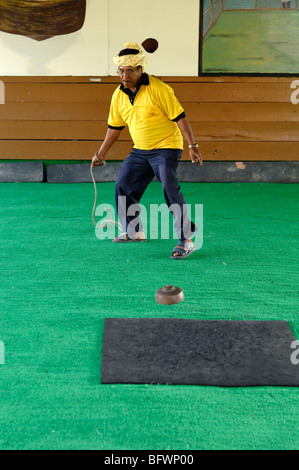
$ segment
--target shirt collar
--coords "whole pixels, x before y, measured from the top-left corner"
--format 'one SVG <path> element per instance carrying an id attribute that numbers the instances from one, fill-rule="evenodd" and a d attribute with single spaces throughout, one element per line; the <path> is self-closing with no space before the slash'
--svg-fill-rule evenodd
<path id="1" fill-rule="evenodd" d="M 129 89 L 124 87 L 124 86 L 122 83 L 120 86 L 120 90 L 124 92 L 124 93 L 129 95 L 136 94 L 139 90 L 142 85 L 149 85 L 149 78 L 147 74 L 145 73 L 143 73 L 141 77 L 140 81 L 137 87 L 136 88 L 135 92 L 133 92 Z"/>

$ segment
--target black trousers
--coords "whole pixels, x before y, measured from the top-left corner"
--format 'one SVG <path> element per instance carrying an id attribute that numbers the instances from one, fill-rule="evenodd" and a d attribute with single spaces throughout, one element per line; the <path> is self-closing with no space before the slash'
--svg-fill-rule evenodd
<path id="1" fill-rule="evenodd" d="M 118 216 L 123 229 L 131 236 L 135 233 L 142 230 L 142 224 L 138 216 L 138 212 L 134 206 L 132 212 L 128 209 L 134 205 L 138 205 L 147 187 L 155 175 L 162 185 L 165 201 L 174 218 L 174 225 L 178 238 L 182 241 L 191 237 L 198 229 L 188 217 L 186 203 L 179 187 L 177 169 L 182 153 L 181 149 L 158 149 L 146 151 L 145 150 L 133 149 L 126 159 L 122 162 L 116 183 L 115 193 Z"/>

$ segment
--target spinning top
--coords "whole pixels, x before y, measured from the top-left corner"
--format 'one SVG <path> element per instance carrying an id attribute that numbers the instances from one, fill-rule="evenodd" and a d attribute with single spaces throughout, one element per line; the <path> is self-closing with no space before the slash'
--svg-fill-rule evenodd
<path id="1" fill-rule="evenodd" d="M 162 288 L 157 290 L 155 295 L 155 299 L 157 303 L 164 305 L 169 305 L 178 303 L 184 300 L 184 294 L 181 288 L 170 285 L 167 285 Z"/>
<path id="2" fill-rule="evenodd" d="M 144 41 L 143 41 L 142 45 L 146 52 L 151 53 L 155 52 L 157 49 L 159 45 L 158 41 L 156 39 L 152 38 L 149 38 Z"/>

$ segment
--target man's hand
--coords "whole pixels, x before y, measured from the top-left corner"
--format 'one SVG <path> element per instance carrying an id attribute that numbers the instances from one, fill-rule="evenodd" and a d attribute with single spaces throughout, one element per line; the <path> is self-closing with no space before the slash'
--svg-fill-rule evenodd
<path id="1" fill-rule="evenodd" d="M 102 166 L 106 164 L 105 160 L 104 158 L 100 158 L 98 154 L 98 152 L 93 156 L 91 165 L 92 167 L 93 168 L 98 166 Z"/>
<path id="2" fill-rule="evenodd" d="M 203 164 L 202 155 L 198 148 L 190 148 L 189 151 L 190 156 L 192 163 L 197 163 L 199 162 L 202 167 Z"/>

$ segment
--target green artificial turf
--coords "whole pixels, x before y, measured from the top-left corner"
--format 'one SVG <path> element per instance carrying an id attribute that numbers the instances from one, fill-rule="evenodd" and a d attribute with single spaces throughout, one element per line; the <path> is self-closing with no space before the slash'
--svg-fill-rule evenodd
<path id="1" fill-rule="evenodd" d="M 282 387 L 227 388 L 213 387 L 156 385 L 101 385 L 101 355 L 104 321 L 105 317 L 169 317 L 190 319 L 237 320 L 287 320 L 295 336 L 299 340 L 298 305 L 298 186 L 277 184 L 198 184 L 185 183 L 180 185 L 188 203 L 204 204 L 203 248 L 184 261 L 172 261 L 170 255 L 176 240 L 152 240 L 147 243 L 116 245 L 109 240 L 97 240 L 91 218 L 94 193 L 92 184 L 59 185 L 41 184 L 0 184 L 1 237 L 0 302 L 0 340 L 5 344 L 5 364 L 0 366 L 0 449 L 93 449 L 116 450 L 273 449 L 298 449 L 298 388 Z M 155 291 L 167 283 L 181 287 L 185 293 L 185 302 L 168 307 L 155 303 Z M 159 183 L 151 183 L 142 200 L 143 205 L 164 202 Z M 99 203 L 114 204 L 114 183 L 98 184 Z"/>
<path id="2" fill-rule="evenodd" d="M 299 30 L 298 25 L 299 11 L 277 10 L 279 11 L 224 11 L 208 33 L 203 42 L 203 72 L 257 73 L 297 73 L 299 68 L 299 57 L 298 53 L 299 43 Z"/>

